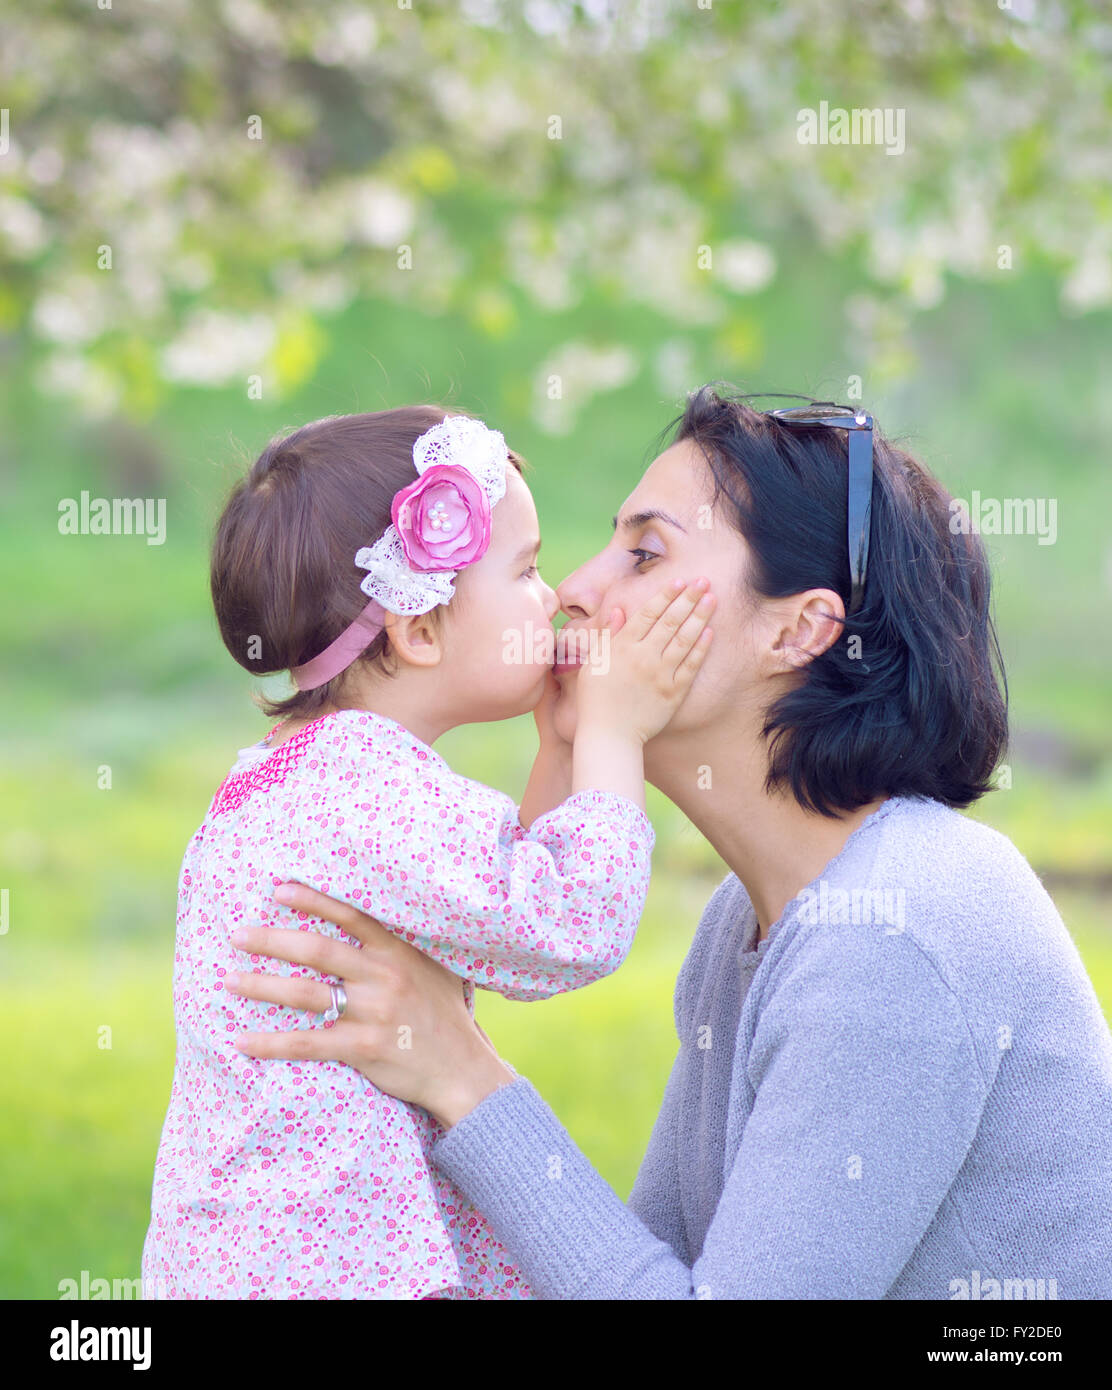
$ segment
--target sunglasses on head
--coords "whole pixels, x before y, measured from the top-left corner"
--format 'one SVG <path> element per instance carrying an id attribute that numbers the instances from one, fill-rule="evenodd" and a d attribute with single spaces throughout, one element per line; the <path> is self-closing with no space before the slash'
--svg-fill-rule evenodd
<path id="1" fill-rule="evenodd" d="M 873 417 L 864 410 L 799 396 L 768 393 L 764 398 L 772 397 L 807 401 L 806 405 L 759 412 L 786 426 L 823 426 L 848 430 L 847 542 L 852 592 L 846 614 L 855 613 L 863 604 L 870 536 L 873 465 Z"/>

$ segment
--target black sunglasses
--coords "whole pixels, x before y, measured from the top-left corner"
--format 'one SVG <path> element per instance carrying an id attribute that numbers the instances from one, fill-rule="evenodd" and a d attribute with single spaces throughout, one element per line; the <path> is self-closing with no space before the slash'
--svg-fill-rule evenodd
<path id="1" fill-rule="evenodd" d="M 808 405 L 760 412 L 787 426 L 827 426 L 848 431 L 847 541 L 851 582 L 851 592 L 847 615 L 856 612 L 863 604 L 870 536 L 873 471 L 873 417 L 865 411 L 824 401 L 809 401 Z M 781 396 L 777 392 L 767 396 L 807 400 L 800 396 Z"/>

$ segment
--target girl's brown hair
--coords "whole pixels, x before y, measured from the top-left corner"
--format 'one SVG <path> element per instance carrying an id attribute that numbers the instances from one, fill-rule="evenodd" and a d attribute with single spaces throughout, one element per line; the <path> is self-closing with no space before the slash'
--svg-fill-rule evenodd
<path id="1" fill-rule="evenodd" d="M 296 668 L 321 653 L 359 615 L 369 600 L 359 586 L 366 573 L 353 564 L 359 548 L 373 545 L 390 525 L 393 495 L 416 479 L 412 447 L 419 437 L 449 414 L 440 406 L 421 405 L 316 420 L 270 443 L 231 494 L 217 526 L 211 557 L 211 594 L 222 639 L 236 661 L 253 674 L 262 676 Z M 338 702 L 346 671 L 318 688 L 281 699 L 258 699 L 269 717 L 306 717 Z M 360 659 L 392 675 L 387 632 L 378 634 Z M 524 461 L 511 450 L 508 459 L 521 472 Z"/>

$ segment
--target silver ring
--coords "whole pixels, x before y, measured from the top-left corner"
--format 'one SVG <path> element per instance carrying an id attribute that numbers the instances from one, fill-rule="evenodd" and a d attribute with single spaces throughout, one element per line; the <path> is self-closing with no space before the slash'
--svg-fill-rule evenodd
<path id="1" fill-rule="evenodd" d="M 331 1007 L 322 1015 L 326 1023 L 334 1023 L 343 1015 L 347 1006 L 347 999 L 346 992 L 342 983 L 334 983 L 329 985 L 331 993 Z"/>

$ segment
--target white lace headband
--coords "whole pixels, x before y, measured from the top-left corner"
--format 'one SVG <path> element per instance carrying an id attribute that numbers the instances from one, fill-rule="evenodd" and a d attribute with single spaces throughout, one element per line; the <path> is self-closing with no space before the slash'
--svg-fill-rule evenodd
<path id="1" fill-rule="evenodd" d="M 290 672 L 300 691 L 316 688 L 346 669 L 382 631 L 386 612 L 411 615 L 427 612 L 452 598 L 457 571 L 479 559 L 490 544 L 492 509 L 505 494 L 508 453 L 503 434 L 470 417 L 452 415 L 420 436 L 412 448 L 418 480 L 396 493 L 391 507 L 392 523 L 372 546 L 359 549 L 353 563 L 369 572 L 359 587 L 372 599 L 352 624 L 319 655 Z"/>

